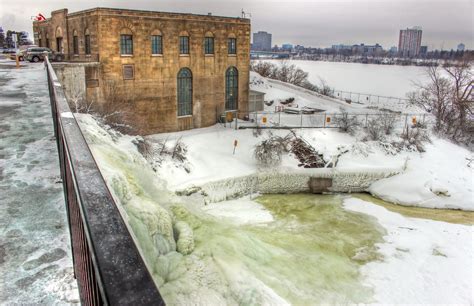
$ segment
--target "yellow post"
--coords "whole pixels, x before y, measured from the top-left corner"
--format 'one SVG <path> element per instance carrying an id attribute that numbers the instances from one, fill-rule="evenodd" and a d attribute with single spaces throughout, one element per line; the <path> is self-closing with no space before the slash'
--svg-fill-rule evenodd
<path id="1" fill-rule="evenodd" d="M 19 57 L 18 53 L 17 55 L 16 53 L 16 68 L 20 68 Z"/>

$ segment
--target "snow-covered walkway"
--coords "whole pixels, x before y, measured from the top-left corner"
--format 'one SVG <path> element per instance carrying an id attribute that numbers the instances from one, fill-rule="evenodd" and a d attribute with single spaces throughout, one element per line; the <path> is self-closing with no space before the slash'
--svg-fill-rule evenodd
<path id="1" fill-rule="evenodd" d="M 0 59 L 0 248 L 0 304 L 22 304 L 51 304 L 78 303 L 77 283 L 73 277 L 68 228 L 59 169 L 56 145 L 54 138 L 46 74 L 42 64 L 26 64 L 20 69 L 15 69 L 13 61 Z"/>

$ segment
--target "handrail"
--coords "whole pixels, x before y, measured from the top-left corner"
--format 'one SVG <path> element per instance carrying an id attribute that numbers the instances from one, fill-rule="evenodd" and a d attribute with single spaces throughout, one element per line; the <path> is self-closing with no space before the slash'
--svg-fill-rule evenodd
<path id="1" fill-rule="evenodd" d="M 75 276 L 78 282 L 80 298 L 83 305 L 164 305 L 164 302 L 151 276 L 104 180 L 80 129 L 69 107 L 62 87 L 47 57 L 45 58 L 55 134 L 58 150 L 71 239 Z"/>

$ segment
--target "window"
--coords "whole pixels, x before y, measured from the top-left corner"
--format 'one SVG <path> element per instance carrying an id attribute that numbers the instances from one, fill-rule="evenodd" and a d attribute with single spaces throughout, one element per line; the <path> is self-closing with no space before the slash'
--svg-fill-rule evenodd
<path id="1" fill-rule="evenodd" d="M 204 42 L 204 50 L 205 54 L 214 54 L 214 38 L 212 37 L 205 37 Z"/>
<path id="2" fill-rule="evenodd" d="M 73 52 L 75 55 L 79 54 L 78 38 L 77 34 L 76 36 L 75 34 L 73 37 Z"/>
<path id="3" fill-rule="evenodd" d="M 187 68 L 183 68 L 178 72 L 177 92 L 178 112 L 178 116 L 183 116 L 192 115 L 192 75 L 191 71 Z"/>
<path id="4" fill-rule="evenodd" d="M 125 80 L 129 80 L 134 79 L 134 65 L 123 65 L 123 79 Z"/>
<path id="5" fill-rule="evenodd" d="M 162 36 L 160 35 L 152 35 L 151 38 L 151 44 L 152 54 L 162 54 Z"/>
<path id="6" fill-rule="evenodd" d="M 121 55 L 133 55 L 133 36 L 131 35 L 126 35 L 122 34 L 121 36 L 120 34 L 120 47 Z"/>
<path id="7" fill-rule="evenodd" d="M 225 109 L 228 110 L 237 110 L 238 92 L 238 72 L 236 68 L 234 67 L 229 67 L 226 72 L 225 82 L 226 88 Z"/>
<path id="8" fill-rule="evenodd" d="M 228 41 L 228 54 L 236 54 L 236 38 L 229 38 Z"/>
<path id="9" fill-rule="evenodd" d="M 63 38 L 61 37 L 57 37 L 56 40 L 56 45 L 57 49 L 56 51 L 60 53 L 63 53 Z"/>
<path id="10" fill-rule="evenodd" d="M 187 36 L 180 36 L 179 38 L 180 50 L 180 54 L 189 54 L 189 37 Z"/>
<path id="11" fill-rule="evenodd" d="M 85 54 L 89 55 L 90 53 L 91 55 L 91 47 L 90 40 L 90 36 L 91 35 L 87 34 L 85 36 Z"/>

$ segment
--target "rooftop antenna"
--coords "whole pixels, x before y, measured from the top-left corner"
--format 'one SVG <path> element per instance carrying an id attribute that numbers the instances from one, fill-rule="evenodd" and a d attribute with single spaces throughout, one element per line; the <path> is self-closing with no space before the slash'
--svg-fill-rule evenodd
<path id="1" fill-rule="evenodd" d="M 251 17 L 251 13 L 246 13 L 242 7 L 241 12 L 241 17 L 244 18 L 249 18 Z"/>

